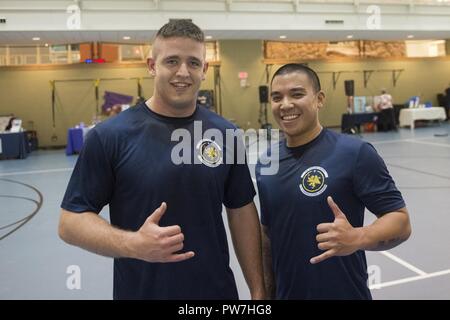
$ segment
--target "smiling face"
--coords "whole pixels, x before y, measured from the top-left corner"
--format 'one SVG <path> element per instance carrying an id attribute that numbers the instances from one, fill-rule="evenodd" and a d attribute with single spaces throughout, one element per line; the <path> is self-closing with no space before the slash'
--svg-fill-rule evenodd
<path id="1" fill-rule="evenodd" d="M 322 91 L 315 92 L 311 81 L 305 72 L 290 72 L 292 73 L 281 74 L 274 77 L 271 88 L 271 104 L 273 116 L 286 136 L 288 146 L 291 147 L 302 145 L 314 139 L 320 132 L 322 128 L 319 122 L 318 115 L 318 111 L 323 105 L 325 97 Z"/>
<path id="2" fill-rule="evenodd" d="M 150 71 L 155 77 L 154 93 L 151 102 L 151 107 L 153 111 L 166 116 L 181 117 L 189 116 L 194 112 L 196 105 L 197 94 L 202 81 L 204 80 L 208 65 L 205 61 L 205 44 L 185 37 L 176 37 L 166 38 L 158 37 L 155 41 L 153 47 L 152 57 L 148 59 L 148 66 Z"/>

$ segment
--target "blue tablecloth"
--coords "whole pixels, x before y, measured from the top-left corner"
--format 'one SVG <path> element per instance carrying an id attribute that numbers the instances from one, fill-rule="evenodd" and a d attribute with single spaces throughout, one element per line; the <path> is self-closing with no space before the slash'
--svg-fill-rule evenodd
<path id="1" fill-rule="evenodd" d="M 75 154 L 80 152 L 83 146 L 84 140 L 84 138 L 88 132 L 89 132 L 92 127 L 84 127 L 82 128 L 71 128 L 68 130 L 67 139 L 66 151 L 66 155 L 70 155 Z"/>
<path id="2" fill-rule="evenodd" d="M 83 144 L 83 129 L 81 128 L 70 128 L 68 131 L 67 138 L 66 155 L 71 155 L 80 152 L 82 148 Z"/>
<path id="3" fill-rule="evenodd" d="M 30 151 L 27 139 L 26 132 L 19 132 L 15 133 L 0 133 L 0 158 L 14 158 L 25 159 Z"/>

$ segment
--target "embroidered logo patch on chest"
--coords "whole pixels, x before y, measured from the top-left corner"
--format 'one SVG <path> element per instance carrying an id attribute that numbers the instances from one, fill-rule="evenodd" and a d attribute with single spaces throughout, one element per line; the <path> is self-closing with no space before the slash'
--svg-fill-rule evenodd
<path id="1" fill-rule="evenodd" d="M 222 161 L 222 151 L 219 145 L 215 142 L 209 139 L 203 139 L 198 142 L 196 147 L 198 159 L 204 164 L 210 167 L 216 167 L 220 165 Z"/>
<path id="2" fill-rule="evenodd" d="M 310 197 L 319 195 L 325 191 L 327 187 L 326 183 L 328 178 L 328 174 L 324 168 L 318 166 L 314 166 L 307 169 L 302 173 L 301 177 L 301 181 L 299 187 L 303 194 Z"/>

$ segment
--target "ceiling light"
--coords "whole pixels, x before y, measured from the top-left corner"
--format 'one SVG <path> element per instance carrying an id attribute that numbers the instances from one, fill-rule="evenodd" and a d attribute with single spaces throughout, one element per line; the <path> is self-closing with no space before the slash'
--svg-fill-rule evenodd
<path id="1" fill-rule="evenodd" d="M 50 45 L 47 43 L 45 43 L 45 47 L 48 47 Z"/>
<path id="2" fill-rule="evenodd" d="M 205 39 L 209 40 L 212 39 L 212 36 L 210 35 L 206 36 L 205 35 Z"/>
<path id="3" fill-rule="evenodd" d="M 353 37 L 353 35 L 347 35 L 347 39 L 352 39 Z"/>
<path id="4" fill-rule="evenodd" d="M 281 39 L 285 39 L 288 37 L 285 35 L 280 35 L 279 38 Z"/>
<path id="5" fill-rule="evenodd" d="M 123 40 L 129 40 L 132 38 L 129 36 L 125 36 L 124 35 Z"/>
<path id="6" fill-rule="evenodd" d="M 32 40 L 35 41 L 39 41 L 40 39 L 40 37 L 33 37 Z"/>
<path id="7" fill-rule="evenodd" d="M 410 39 L 414 38 L 414 35 L 408 35 L 407 38 Z"/>

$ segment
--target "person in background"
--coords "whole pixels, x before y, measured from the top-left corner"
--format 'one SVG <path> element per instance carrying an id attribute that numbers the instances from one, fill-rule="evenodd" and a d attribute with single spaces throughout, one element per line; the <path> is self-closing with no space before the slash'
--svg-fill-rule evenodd
<path id="1" fill-rule="evenodd" d="M 387 93 L 386 89 L 382 89 L 381 92 L 378 109 L 379 113 L 377 123 L 377 127 L 378 131 L 385 131 L 396 130 L 397 128 L 395 117 L 395 113 L 393 107 L 393 100 L 391 94 Z"/>
<path id="2" fill-rule="evenodd" d="M 382 89 L 381 91 L 379 109 L 381 110 L 390 109 L 388 108 L 393 108 L 393 103 L 392 96 L 388 93 L 387 93 L 386 89 Z"/>
<path id="3" fill-rule="evenodd" d="M 114 104 L 111 108 L 107 108 L 106 111 L 106 115 L 109 117 L 115 116 L 121 112 L 122 110 L 122 105 L 118 104 L 115 105 Z"/>

